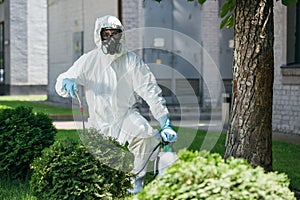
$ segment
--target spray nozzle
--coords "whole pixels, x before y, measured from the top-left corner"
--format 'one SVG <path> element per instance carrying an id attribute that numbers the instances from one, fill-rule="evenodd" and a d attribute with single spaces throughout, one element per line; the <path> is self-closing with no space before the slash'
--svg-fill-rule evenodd
<path id="1" fill-rule="evenodd" d="M 173 152 L 173 143 L 165 142 L 163 144 L 163 148 L 165 152 Z"/>

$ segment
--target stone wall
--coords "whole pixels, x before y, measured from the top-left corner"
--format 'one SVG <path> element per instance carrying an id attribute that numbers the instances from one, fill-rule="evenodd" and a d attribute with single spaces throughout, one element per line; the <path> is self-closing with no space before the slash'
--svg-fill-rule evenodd
<path id="1" fill-rule="evenodd" d="M 28 40 L 27 34 L 28 30 L 27 15 L 27 1 L 19 0 L 10 0 L 10 36 L 9 40 L 10 50 L 10 85 L 17 85 L 26 84 L 28 81 L 27 71 L 28 67 L 28 44 L 27 40 Z"/>
<path id="2" fill-rule="evenodd" d="M 127 31 L 130 35 L 130 37 L 126 37 L 126 49 L 133 50 L 141 56 L 142 56 L 142 51 L 140 50 L 136 50 L 136 47 L 141 47 L 142 41 L 142 35 L 138 34 L 134 37 L 133 38 L 133 33 L 135 29 L 140 29 L 138 28 L 144 27 L 144 19 L 143 6 L 144 2 L 139 0 L 123 0 L 122 3 L 122 24 L 124 25 L 125 31 Z"/>
<path id="3" fill-rule="evenodd" d="M 296 134 L 300 135 L 300 65 L 295 65 L 293 66 L 287 65 L 287 60 L 291 57 L 290 48 L 287 43 L 288 39 L 290 39 L 288 35 L 291 31 L 287 29 L 288 25 L 287 17 L 288 14 L 287 9 L 292 9 L 283 6 L 279 0 L 278 2 L 273 2 L 275 3 L 274 10 L 274 33 L 275 37 L 274 50 L 274 70 L 275 74 L 274 78 L 273 103 L 273 122 L 272 124 L 274 133 L 275 132 L 290 134 Z"/>
<path id="4" fill-rule="evenodd" d="M 292 134 L 296 134 L 300 135 L 300 65 L 298 66 L 285 66 L 281 67 L 281 85 L 277 86 L 274 91 L 273 114 L 273 131 L 278 132 Z"/>
<path id="5" fill-rule="evenodd" d="M 203 77 L 210 77 L 205 80 L 209 81 L 205 84 L 210 85 L 211 91 L 209 91 L 204 87 L 204 107 L 212 103 L 219 105 L 221 98 L 221 91 L 222 85 L 219 68 L 220 64 L 219 60 L 220 50 L 220 38 L 221 32 L 219 26 L 220 22 L 219 13 L 219 1 L 209 0 L 204 3 L 200 12 L 201 12 L 201 27 L 199 27 L 201 30 L 202 42 L 203 48 L 205 52 L 203 58 L 203 65 L 204 63 L 203 72 Z M 215 65 L 216 71 L 212 70 L 215 69 L 210 65 Z"/>

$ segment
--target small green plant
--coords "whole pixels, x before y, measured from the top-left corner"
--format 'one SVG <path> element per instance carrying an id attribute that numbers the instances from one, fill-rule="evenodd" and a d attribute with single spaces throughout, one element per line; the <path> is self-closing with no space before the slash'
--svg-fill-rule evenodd
<path id="1" fill-rule="evenodd" d="M 143 191 L 134 198 L 146 200 L 149 199 L 154 200 L 163 199 L 224 199 L 239 200 L 243 199 L 247 200 L 252 199 L 283 199 L 290 200 L 295 199 L 294 195 L 289 189 L 289 180 L 285 174 L 279 174 L 275 172 L 265 173 L 262 167 L 252 168 L 244 159 L 236 159 L 230 158 L 225 162 L 219 154 L 211 154 L 205 151 L 195 152 L 183 150 L 178 153 L 178 159 L 175 164 L 167 169 L 164 175 L 156 179 L 146 186 Z"/>
<path id="2" fill-rule="evenodd" d="M 126 196 L 126 190 L 131 187 L 130 179 L 132 175 L 130 173 L 114 169 L 109 166 L 103 164 L 90 153 L 87 148 L 80 143 L 68 139 L 55 142 L 51 147 L 44 150 L 42 156 L 34 160 L 31 166 L 33 173 L 31 177 L 30 184 L 33 195 L 42 200 L 47 199 L 112 199 L 121 198 Z"/>
<path id="3" fill-rule="evenodd" d="M 28 107 L 18 107 L 14 109 L 5 109 L 0 111 L 0 176 L 8 175 L 12 178 L 24 178 L 27 176 L 30 169 L 30 164 L 35 158 L 40 156 L 41 152 L 44 148 L 49 146 L 54 143 L 54 136 L 57 131 L 53 125 L 51 120 L 46 114 L 40 113 L 33 113 L 32 108 Z"/>

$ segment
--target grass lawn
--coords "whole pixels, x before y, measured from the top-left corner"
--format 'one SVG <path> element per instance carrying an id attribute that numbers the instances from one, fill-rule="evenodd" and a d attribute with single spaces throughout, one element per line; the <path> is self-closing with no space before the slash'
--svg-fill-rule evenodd
<path id="1" fill-rule="evenodd" d="M 277 141 L 273 141 L 273 167 L 274 171 L 283 172 L 287 174 L 291 180 L 291 187 L 300 190 L 300 161 L 299 157 L 300 153 L 300 145 Z M 214 139 L 214 135 L 218 138 L 214 144 L 210 152 L 220 153 L 218 154 L 224 155 L 225 147 L 225 134 L 217 135 L 213 132 L 209 133 L 205 131 L 199 130 L 197 132 L 193 129 L 187 128 L 180 128 L 178 141 L 175 146 L 177 150 L 183 147 L 187 147 L 192 150 L 200 150 L 203 142 L 207 135 Z M 30 97 L 26 96 L 14 96 L 6 97 L 0 96 L 0 109 L 6 107 L 11 107 L 13 108 L 21 105 L 24 106 L 31 106 L 35 112 L 43 112 L 49 114 L 72 114 L 72 109 L 50 106 L 43 103 L 38 103 L 38 102 L 47 100 L 45 96 L 34 96 Z M 0 181 L 0 200 L 7 200 L 18 199 L 23 200 L 36 200 L 30 193 L 30 188 L 29 181 L 15 181 L 1 178 Z M 58 130 L 58 134 L 55 136 L 55 140 L 66 138 L 70 138 L 80 140 L 76 130 Z"/>
<path id="2" fill-rule="evenodd" d="M 3 200 L 36 200 L 36 198 L 35 197 L 31 195 L 30 189 L 30 185 L 28 180 L 24 181 L 12 180 L 5 178 L 3 179 L 1 176 L 0 185 L 0 199 Z"/>
<path id="3" fill-rule="evenodd" d="M 41 112 L 45 113 L 49 115 L 72 115 L 72 110 L 71 108 L 67 108 L 54 106 L 48 105 L 46 103 L 42 103 L 45 102 L 47 98 L 45 95 L 33 95 L 31 96 L 0 96 L 0 109 L 7 108 L 14 108 L 19 106 L 23 106 L 32 107 L 34 112 Z"/>

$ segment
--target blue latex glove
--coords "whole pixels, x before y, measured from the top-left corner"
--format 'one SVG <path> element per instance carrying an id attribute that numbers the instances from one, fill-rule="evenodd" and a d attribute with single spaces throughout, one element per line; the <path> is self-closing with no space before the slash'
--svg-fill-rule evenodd
<path id="1" fill-rule="evenodd" d="M 158 120 L 160 124 L 161 128 L 162 129 L 160 133 L 162 138 L 165 142 L 176 142 L 177 140 L 177 133 L 173 130 L 172 125 L 170 119 L 166 116 L 163 117 Z"/>
<path id="2" fill-rule="evenodd" d="M 78 91 L 77 85 L 73 79 L 65 78 L 64 80 L 63 78 L 62 85 L 63 83 L 63 88 L 68 94 L 70 96 L 73 98 L 76 98 L 75 91 Z"/>

